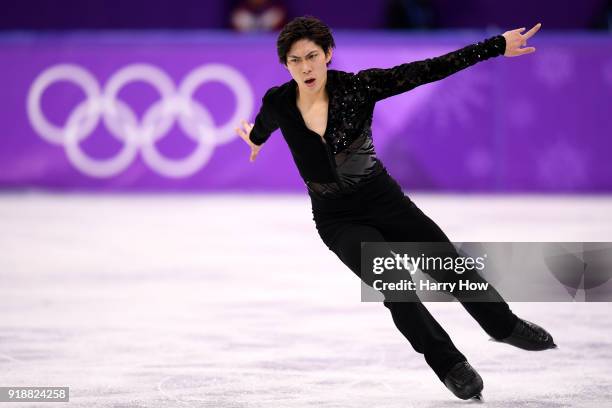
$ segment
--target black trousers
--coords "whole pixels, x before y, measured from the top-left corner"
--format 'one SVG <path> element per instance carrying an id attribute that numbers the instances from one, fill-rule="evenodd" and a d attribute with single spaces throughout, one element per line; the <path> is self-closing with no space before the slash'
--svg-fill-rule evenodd
<path id="1" fill-rule="evenodd" d="M 458 256 L 445 233 L 404 194 L 398 184 L 385 170 L 350 196 L 334 199 L 320 199 L 311 195 L 313 216 L 318 232 L 326 246 L 338 256 L 342 262 L 361 278 L 361 242 L 448 242 L 449 251 Z M 441 381 L 452 366 L 467 359 L 455 346 L 449 336 L 421 302 L 397 302 L 385 301 L 384 305 L 390 310 L 394 323 L 416 351 L 423 354 L 426 361 Z M 456 294 L 458 300 L 466 310 L 492 338 L 501 339 L 509 336 L 518 318 L 491 285 L 486 295 L 494 301 L 480 302 L 471 302 Z M 438 281 L 452 281 L 452 276 L 432 276 Z"/>

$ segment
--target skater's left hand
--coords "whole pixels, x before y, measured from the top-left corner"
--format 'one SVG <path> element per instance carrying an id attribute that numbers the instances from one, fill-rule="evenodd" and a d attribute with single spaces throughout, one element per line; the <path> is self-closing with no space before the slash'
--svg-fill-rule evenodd
<path id="1" fill-rule="evenodd" d="M 506 47 L 505 51 L 504 56 L 511 57 L 523 55 L 535 52 L 536 48 L 532 47 L 520 48 L 523 46 L 527 45 L 527 40 L 533 36 L 541 27 L 541 23 L 538 23 L 531 29 L 525 34 L 521 34 L 525 29 L 524 27 L 502 33 L 506 41 Z"/>

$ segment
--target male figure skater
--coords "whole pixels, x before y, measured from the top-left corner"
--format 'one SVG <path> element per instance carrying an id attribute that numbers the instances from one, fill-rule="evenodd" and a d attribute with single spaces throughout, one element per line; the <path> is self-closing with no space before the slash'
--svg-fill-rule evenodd
<path id="1" fill-rule="evenodd" d="M 406 63 L 388 69 L 372 68 L 353 73 L 329 69 L 335 43 L 329 27 L 313 16 L 298 17 L 287 24 L 277 38 L 277 51 L 280 63 L 288 69 L 292 79 L 284 84 L 270 88 L 262 99 L 263 104 L 253 123 L 244 122 L 236 131 L 251 148 L 250 161 L 254 160 L 271 133 L 280 127 L 311 199 L 313 216 L 319 234 L 325 244 L 356 274 L 361 277 L 361 242 L 430 242 L 451 243 L 445 233 L 405 195 L 396 181 L 390 176 L 375 152 L 371 131 L 373 109 L 377 101 L 408 91 L 420 85 L 439 80 L 479 62 L 502 55 L 509 57 L 526 55 L 535 51 L 533 47 L 523 47 L 540 28 L 540 23 L 524 34 L 525 28 L 515 29 L 435 58 Z M 384 304 L 390 311 L 395 324 L 417 352 L 424 354 L 426 361 L 449 390 L 462 399 L 479 398 L 483 387 L 482 379 L 421 302 L 393 302 L 385 300 Z M 493 339 L 527 350 L 543 350 L 556 347 L 551 335 L 541 327 L 517 317 L 492 287 L 489 295 L 496 302 L 473 302 L 457 297 L 468 312 Z"/>

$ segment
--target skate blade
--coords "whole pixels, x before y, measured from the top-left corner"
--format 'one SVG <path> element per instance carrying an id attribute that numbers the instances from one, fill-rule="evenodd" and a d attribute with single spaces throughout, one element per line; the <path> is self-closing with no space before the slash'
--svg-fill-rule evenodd
<path id="1" fill-rule="evenodd" d="M 545 349 L 533 350 L 529 350 L 523 349 L 521 350 L 532 351 L 536 351 L 553 350 L 557 350 L 558 348 L 558 344 L 557 346 L 554 342 L 549 348 Z M 489 341 L 493 342 L 507 344 L 502 341 L 498 340 L 497 340 L 493 338 L 489 338 Z M 520 347 L 514 346 L 515 347 L 521 349 Z"/>
<path id="2" fill-rule="evenodd" d="M 484 399 L 481 393 L 479 393 L 473 397 L 470 398 L 470 400 L 476 402 L 480 403 L 484 402 Z"/>

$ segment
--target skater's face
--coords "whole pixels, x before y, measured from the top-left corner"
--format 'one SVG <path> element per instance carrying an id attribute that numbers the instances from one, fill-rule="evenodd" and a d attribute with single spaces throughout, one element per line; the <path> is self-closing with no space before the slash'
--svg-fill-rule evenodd
<path id="1" fill-rule="evenodd" d="M 320 46 L 308 39 L 302 39 L 293 43 L 287 55 L 287 60 L 286 67 L 298 85 L 300 92 L 309 93 L 316 93 L 322 89 L 325 85 L 327 77 L 327 63 L 331 60 L 332 54 L 331 47 L 326 55 Z"/>

